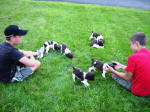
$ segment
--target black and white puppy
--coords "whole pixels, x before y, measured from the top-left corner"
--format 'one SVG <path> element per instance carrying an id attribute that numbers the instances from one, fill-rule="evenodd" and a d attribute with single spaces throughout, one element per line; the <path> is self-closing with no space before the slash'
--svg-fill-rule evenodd
<path id="1" fill-rule="evenodd" d="M 90 68 L 89 67 L 89 72 L 91 72 L 93 70 L 100 69 L 98 70 L 102 71 L 102 75 L 105 79 L 105 75 L 107 71 L 106 72 L 106 67 L 109 65 L 110 66 L 114 69 L 116 70 L 115 67 L 117 64 L 118 63 L 114 62 L 109 64 L 96 60 L 92 59 L 92 64 Z"/>
<path id="2" fill-rule="evenodd" d="M 67 56 L 67 57 L 72 59 L 73 57 L 73 55 L 71 51 L 67 45 L 63 43 L 60 45 L 60 47 L 61 53 L 65 53 L 63 54 Z"/>
<path id="3" fill-rule="evenodd" d="M 104 39 L 99 39 L 101 40 L 96 41 L 98 40 L 93 40 L 90 44 L 91 47 L 98 48 L 104 48 Z"/>
<path id="4" fill-rule="evenodd" d="M 92 33 L 90 37 L 89 36 L 89 40 L 93 39 L 96 40 L 103 39 L 103 36 L 102 35 L 92 31 Z"/>
<path id="5" fill-rule="evenodd" d="M 102 35 L 95 32 L 92 32 L 91 37 L 90 35 L 89 40 L 94 39 L 90 44 L 91 47 L 100 48 L 104 48 L 104 40 Z"/>
<path id="6" fill-rule="evenodd" d="M 52 49 L 58 51 L 60 50 L 60 46 L 57 42 L 53 41 L 48 41 L 44 43 L 43 46 L 45 50 L 45 51 L 47 54 L 49 50 Z"/>
<path id="7" fill-rule="evenodd" d="M 74 82 L 76 77 L 81 80 L 81 81 L 84 85 L 86 87 L 90 86 L 88 85 L 90 84 L 86 81 L 88 80 L 92 80 L 93 82 L 94 78 L 94 74 L 90 72 L 84 72 L 79 69 L 80 68 L 73 67 L 73 71 L 72 75 Z"/>
<path id="8" fill-rule="evenodd" d="M 53 41 L 48 41 L 44 43 L 42 47 L 38 50 L 36 50 L 37 54 L 37 58 L 43 58 L 44 52 L 49 53 L 47 52 L 51 49 L 58 51 L 60 50 L 60 46 L 57 42 Z"/>

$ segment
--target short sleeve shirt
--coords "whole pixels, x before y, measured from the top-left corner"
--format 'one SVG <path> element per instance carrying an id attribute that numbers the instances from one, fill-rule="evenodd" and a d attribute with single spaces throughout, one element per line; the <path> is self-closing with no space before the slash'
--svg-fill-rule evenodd
<path id="1" fill-rule="evenodd" d="M 0 81 L 3 82 L 10 82 L 14 75 L 15 65 L 24 55 L 17 49 L 12 46 L 8 43 L 7 42 L 4 42 L 0 43 Z"/>
<path id="2" fill-rule="evenodd" d="M 129 72 L 132 72 L 133 74 L 133 78 L 131 86 L 131 91 L 133 94 L 141 96 L 148 95 L 150 94 L 150 51 L 145 48 L 142 48 L 140 51 L 129 56 L 128 63 L 128 64 L 125 70 Z"/>

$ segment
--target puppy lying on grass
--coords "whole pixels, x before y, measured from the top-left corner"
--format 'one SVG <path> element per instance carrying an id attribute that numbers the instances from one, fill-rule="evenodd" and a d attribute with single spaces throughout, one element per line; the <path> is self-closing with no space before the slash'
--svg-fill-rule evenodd
<path id="1" fill-rule="evenodd" d="M 95 32 L 92 32 L 91 37 L 90 35 L 89 40 L 94 39 L 90 44 L 91 47 L 98 48 L 104 48 L 104 40 L 102 35 Z"/>

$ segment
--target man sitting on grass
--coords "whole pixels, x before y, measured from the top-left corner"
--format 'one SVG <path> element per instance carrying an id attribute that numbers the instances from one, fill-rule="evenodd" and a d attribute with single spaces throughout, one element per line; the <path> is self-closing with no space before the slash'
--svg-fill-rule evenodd
<path id="1" fill-rule="evenodd" d="M 33 73 L 40 65 L 40 62 L 37 60 L 35 60 L 34 56 L 36 56 L 36 53 L 31 51 L 27 51 L 21 50 L 16 49 L 14 46 L 16 46 L 20 44 L 22 40 L 22 36 L 26 35 L 28 31 L 27 30 L 23 30 L 18 27 L 19 26 L 14 25 L 10 25 L 5 29 L 4 33 L 6 37 L 6 41 L 1 43 L 0 44 L 0 82 L 7 82 L 5 83 L 17 81 L 19 82 L 24 80 L 23 79 L 27 77 Z M 22 63 L 20 64 L 26 65 L 21 69 L 17 69 L 19 68 L 15 65 L 18 63 Z"/>
<path id="2" fill-rule="evenodd" d="M 121 64 L 118 65 L 118 69 L 123 69 L 127 72 L 124 73 L 118 72 L 113 69 L 109 66 L 107 67 L 107 71 L 112 73 L 113 74 L 112 77 L 115 81 L 125 88 L 129 90 L 131 90 L 132 93 L 139 96 L 146 96 L 150 94 L 150 51 L 145 47 L 146 45 L 146 35 L 145 37 L 144 33 L 139 32 L 135 34 L 130 38 L 130 49 L 134 52 L 133 54 L 129 56 L 128 60 L 128 64 L 129 65 L 125 66 Z"/>

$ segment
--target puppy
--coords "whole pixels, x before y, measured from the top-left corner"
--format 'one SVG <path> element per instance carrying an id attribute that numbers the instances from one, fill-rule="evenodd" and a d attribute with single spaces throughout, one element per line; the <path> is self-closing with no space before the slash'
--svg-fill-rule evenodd
<path id="1" fill-rule="evenodd" d="M 60 45 L 60 47 L 61 53 L 65 53 L 63 54 L 67 56 L 67 57 L 72 59 L 73 57 L 73 55 L 71 51 L 67 45 L 63 43 Z"/>
<path id="2" fill-rule="evenodd" d="M 49 50 L 52 49 L 58 51 L 60 50 L 60 46 L 57 42 L 53 41 L 48 41 L 44 43 L 43 46 L 45 50 L 45 51 L 47 54 Z"/>
<path id="3" fill-rule="evenodd" d="M 39 58 L 43 58 L 44 50 L 45 52 L 44 46 L 43 46 L 38 50 L 36 50 L 37 56 L 35 57 Z"/>
<path id="4" fill-rule="evenodd" d="M 109 64 L 96 60 L 92 59 L 92 65 L 89 69 L 89 73 L 90 72 L 93 70 L 98 69 L 102 71 L 102 75 L 105 79 L 106 68 L 105 70 L 106 66 L 110 65 L 108 66 L 110 66 L 114 69 L 116 70 L 115 67 L 117 64 L 118 63 L 114 62 Z"/>
<path id="5" fill-rule="evenodd" d="M 104 48 L 104 40 L 102 35 L 95 32 L 92 32 L 91 37 L 90 35 L 89 40 L 94 39 L 90 44 L 91 47 L 98 48 Z"/>
<path id="6" fill-rule="evenodd" d="M 90 37 L 89 36 L 89 40 L 93 39 L 99 41 L 97 40 L 103 39 L 103 36 L 102 35 L 92 31 L 92 33 Z"/>
<path id="7" fill-rule="evenodd" d="M 98 48 L 104 48 L 104 40 L 102 39 L 98 40 L 97 42 L 97 40 L 93 40 L 90 44 L 91 47 Z"/>
<path id="8" fill-rule="evenodd" d="M 86 87 L 90 86 L 88 85 L 90 84 L 86 81 L 88 80 L 92 80 L 93 82 L 94 78 L 94 74 L 90 72 L 87 72 L 87 73 L 80 70 L 79 68 L 73 67 L 73 71 L 72 75 L 74 82 L 76 77 L 81 80 L 81 81 L 84 85 Z"/>

